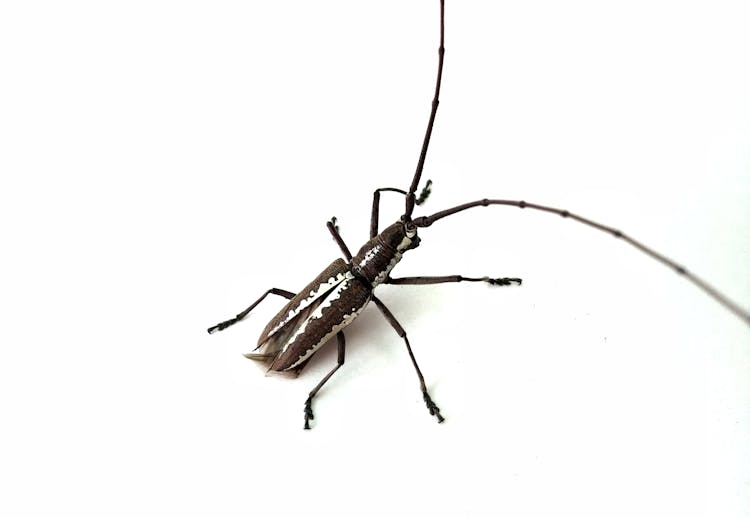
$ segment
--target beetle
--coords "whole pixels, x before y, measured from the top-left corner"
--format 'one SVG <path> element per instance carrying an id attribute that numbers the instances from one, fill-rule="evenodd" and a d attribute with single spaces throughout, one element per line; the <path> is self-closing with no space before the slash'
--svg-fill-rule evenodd
<path id="1" fill-rule="evenodd" d="M 336 371 L 344 364 L 346 344 L 343 330 L 354 321 L 372 301 L 404 342 L 418 378 L 423 399 L 430 414 L 442 423 L 444 417 L 428 392 L 423 375 L 414 355 L 405 330 L 385 304 L 373 292 L 380 284 L 412 285 L 457 282 L 482 282 L 500 286 L 521 285 L 522 279 L 514 277 L 467 277 L 459 275 L 435 277 L 410 277 L 394 278 L 389 275 L 405 253 L 418 247 L 420 243 L 419 230 L 447 217 L 473 208 L 500 205 L 545 212 L 573 220 L 622 240 L 654 259 L 668 266 L 750 325 L 750 314 L 724 295 L 677 263 L 617 229 L 562 209 L 520 200 L 484 199 L 468 202 L 427 216 L 413 217 L 414 208 L 428 199 L 431 187 L 429 180 L 420 191 L 422 175 L 439 102 L 445 50 L 444 43 L 445 27 L 444 0 L 440 0 L 440 39 L 436 82 L 429 118 L 416 169 L 408 189 L 392 187 L 377 188 L 373 195 L 369 241 L 362 246 L 356 254 L 352 254 L 339 233 L 335 218 L 327 222 L 327 228 L 340 248 L 345 259 L 336 259 L 304 288 L 296 293 L 272 287 L 246 309 L 234 317 L 208 328 L 209 334 L 223 330 L 242 320 L 270 294 L 285 297 L 289 301 L 268 324 L 259 337 L 256 349 L 245 357 L 267 364 L 269 372 L 298 374 L 318 350 L 335 337 L 338 344 L 337 363 L 310 392 L 304 404 L 304 427 L 308 430 L 314 415 L 312 405 L 315 396 Z M 395 193 L 404 197 L 404 212 L 397 221 L 380 231 L 380 197 L 385 192 Z"/>

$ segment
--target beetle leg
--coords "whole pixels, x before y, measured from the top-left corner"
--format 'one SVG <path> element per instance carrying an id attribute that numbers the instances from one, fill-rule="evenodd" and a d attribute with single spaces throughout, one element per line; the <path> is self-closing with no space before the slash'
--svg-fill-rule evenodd
<path id="1" fill-rule="evenodd" d="M 305 420 L 304 429 L 310 429 L 309 423 L 314 417 L 311 404 L 314 397 L 322 387 L 329 379 L 345 362 L 345 338 L 343 332 L 337 332 L 338 352 L 337 364 L 315 387 L 309 394 L 305 404 L 304 412 L 305 416 Z"/>
<path id="2" fill-rule="evenodd" d="M 291 300 L 295 295 L 294 293 L 281 289 L 275 288 L 271 288 L 265 292 L 262 296 L 246 309 L 231 319 L 227 320 L 209 328 L 207 330 L 209 334 L 222 330 L 244 319 L 250 312 L 253 309 L 269 294 L 273 294 L 284 297 Z"/>
<path id="3" fill-rule="evenodd" d="M 386 188 L 380 188 L 375 190 L 373 194 L 373 200 L 371 216 L 370 237 L 371 239 L 378 234 L 379 216 L 380 192 L 396 192 L 406 196 L 406 191 L 396 188 L 388 187 Z"/>
<path id="4" fill-rule="evenodd" d="M 670 268 L 700 289 L 706 294 L 745 322 L 750 326 L 750 313 L 728 297 L 702 279 L 671 259 L 615 228 L 578 215 L 566 210 L 519 200 L 485 199 L 466 203 L 440 211 L 432 215 L 415 218 L 413 222 L 416 226 L 422 228 L 431 226 L 434 222 L 457 213 L 476 207 L 486 207 L 492 205 L 515 207 L 522 209 L 530 209 L 560 216 L 577 222 L 610 235 L 621 240 L 639 250 L 646 255 Z"/>
<path id="5" fill-rule="evenodd" d="M 459 275 L 454 275 L 450 276 L 421 276 L 413 277 L 391 278 L 386 279 L 385 284 L 402 285 L 423 285 L 456 282 L 486 282 L 491 285 L 502 286 L 508 286 L 512 284 L 522 285 L 522 279 L 518 278 L 491 278 L 489 277 L 475 278 L 464 277 Z"/>
<path id="6" fill-rule="evenodd" d="M 427 390 L 423 375 L 418 365 L 408 340 L 406 332 L 387 307 L 377 297 L 373 296 L 372 300 L 378 307 L 388 321 L 396 331 L 405 341 L 409 355 L 417 373 L 419 380 L 421 389 L 425 403 L 431 415 L 437 416 L 438 422 L 443 422 L 444 420 L 437 405 L 433 402 Z"/>
<path id="7" fill-rule="evenodd" d="M 352 257 L 351 253 L 340 235 L 338 227 L 336 223 L 337 219 L 334 215 L 331 220 L 326 223 L 326 225 L 332 236 L 338 245 L 346 259 L 349 263 L 351 261 Z"/>
<path id="8" fill-rule="evenodd" d="M 389 187 L 376 189 L 373 194 L 373 200 L 371 216 L 370 238 L 375 237 L 378 233 L 379 215 L 380 192 L 396 192 L 406 196 L 407 192 L 401 189 Z M 428 180 L 415 202 L 418 205 L 422 205 L 427 199 L 431 192 L 432 181 Z"/>

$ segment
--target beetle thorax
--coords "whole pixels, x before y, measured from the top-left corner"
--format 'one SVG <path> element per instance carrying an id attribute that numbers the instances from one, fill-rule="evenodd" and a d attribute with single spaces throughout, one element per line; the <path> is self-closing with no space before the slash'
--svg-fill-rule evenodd
<path id="1" fill-rule="evenodd" d="M 397 222 L 366 243 L 352 260 L 352 270 L 358 275 L 366 279 L 374 287 L 380 284 L 387 278 L 391 271 L 401 259 L 404 252 L 417 247 L 420 240 L 416 233 L 416 227 Z"/>

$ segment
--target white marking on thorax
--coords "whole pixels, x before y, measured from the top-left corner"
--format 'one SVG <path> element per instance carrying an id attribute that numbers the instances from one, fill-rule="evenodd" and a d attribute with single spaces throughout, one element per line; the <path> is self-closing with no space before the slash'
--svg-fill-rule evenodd
<path id="1" fill-rule="evenodd" d="M 397 246 L 397 250 L 393 257 L 389 263 L 384 270 L 379 273 L 373 281 L 372 285 L 374 287 L 380 284 L 387 278 L 391 271 L 395 266 L 402 258 L 402 251 L 410 245 L 411 245 L 412 241 L 409 237 L 405 236 L 402 240 Z"/>
<path id="2" fill-rule="evenodd" d="M 373 288 L 383 282 L 387 278 L 391 271 L 395 266 L 402 258 L 402 253 L 396 252 L 393 257 L 385 269 L 378 274 L 372 283 Z"/>
<path id="3" fill-rule="evenodd" d="M 402 240 L 397 247 L 397 251 L 399 252 L 403 250 L 409 246 L 412 242 L 412 238 L 411 240 L 410 238 L 405 236 Z"/>
<path id="4" fill-rule="evenodd" d="M 360 262 L 358 267 L 363 268 L 377 255 L 381 248 L 381 245 L 378 244 L 366 252 L 364 258 Z"/>

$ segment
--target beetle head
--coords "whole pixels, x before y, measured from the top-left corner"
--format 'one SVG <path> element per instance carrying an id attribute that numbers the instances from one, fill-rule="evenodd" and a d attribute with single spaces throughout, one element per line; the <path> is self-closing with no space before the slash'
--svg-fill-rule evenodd
<path id="1" fill-rule="evenodd" d="M 383 241 L 394 250 L 400 253 L 416 248 L 420 244 L 420 239 L 417 235 L 417 228 L 412 221 L 398 221 L 384 230 L 380 235 Z"/>

